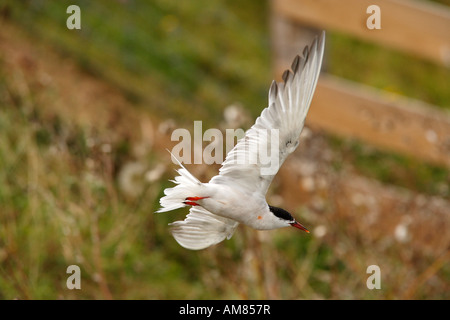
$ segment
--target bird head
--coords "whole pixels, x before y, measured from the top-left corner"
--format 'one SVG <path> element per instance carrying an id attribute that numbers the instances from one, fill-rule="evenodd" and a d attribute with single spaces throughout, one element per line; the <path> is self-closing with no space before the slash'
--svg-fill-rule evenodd
<path id="1" fill-rule="evenodd" d="M 309 233 L 309 230 L 297 221 L 294 218 L 289 212 L 281 208 L 275 207 L 269 205 L 269 209 L 272 214 L 287 224 L 285 225 L 289 225 Z"/>

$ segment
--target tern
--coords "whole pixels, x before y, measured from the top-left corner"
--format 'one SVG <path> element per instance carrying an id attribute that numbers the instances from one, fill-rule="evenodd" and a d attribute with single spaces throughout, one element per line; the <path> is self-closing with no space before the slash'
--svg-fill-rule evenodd
<path id="1" fill-rule="evenodd" d="M 286 210 L 269 205 L 266 201 L 265 196 L 274 176 L 289 154 L 293 153 L 299 145 L 299 140 L 316 86 L 320 71 L 324 52 L 325 32 L 315 38 L 310 47 L 306 46 L 302 53 L 294 58 L 291 69 L 284 72 L 280 83 L 273 81 L 270 87 L 268 97 L 268 107 L 264 109 L 254 124 L 227 155 L 217 175 L 207 183 L 202 183 L 196 178 L 175 158 L 180 168 L 176 170 L 179 175 L 172 181 L 177 185 L 164 190 L 164 195 L 160 200 L 161 208 L 156 212 L 166 212 L 187 206 L 191 207 L 185 219 L 171 223 L 171 232 L 175 239 L 182 247 L 193 250 L 201 250 L 231 238 L 236 228 L 240 223 L 258 230 L 268 230 L 291 226 L 307 232 L 310 232 Z M 239 159 L 259 159 L 255 154 L 258 150 L 255 146 L 276 147 L 277 155 L 276 168 L 269 173 L 263 173 L 261 162 L 239 161 Z M 274 141 L 264 134 L 258 134 L 265 130 L 276 130 L 278 139 Z"/>

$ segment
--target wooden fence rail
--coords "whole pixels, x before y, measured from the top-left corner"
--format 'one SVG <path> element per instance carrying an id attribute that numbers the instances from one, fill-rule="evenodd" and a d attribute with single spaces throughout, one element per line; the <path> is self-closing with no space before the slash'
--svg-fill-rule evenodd
<path id="1" fill-rule="evenodd" d="M 426 58 L 450 67 L 450 9 L 446 6 L 423 1 L 401 0 L 312 0 L 273 0 L 273 11 L 277 14 L 296 21 L 304 25 L 320 28 L 331 29 L 347 33 L 360 38 L 414 54 L 420 57 Z M 374 4 L 379 5 L 381 13 L 381 30 L 371 30 L 367 28 L 366 21 L 368 17 L 367 8 Z"/>
<path id="2" fill-rule="evenodd" d="M 308 41 L 309 28 L 332 29 L 348 32 L 352 35 L 410 52 L 449 66 L 450 56 L 450 10 L 444 6 L 436 6 L 415 1 L 385 0 L 370 1 L 362 0 L 272 0 L 272 33 L 274 56 L 274 70 L 278 78 L 289 65 L 292 58 Z M 432 163 L 450 167 L 450 113 L 426 103 L 379 90 L 325 74 L 321 74 L 307 121 L 309 125 L 318 127 L 335 134 L 354 137 L 379 147 L 408 154 Z M 380 5 L 382 12 L 382 30 L 369 30 L 366 25 L 367 14 L 365 9 L 372 4 Z"/>

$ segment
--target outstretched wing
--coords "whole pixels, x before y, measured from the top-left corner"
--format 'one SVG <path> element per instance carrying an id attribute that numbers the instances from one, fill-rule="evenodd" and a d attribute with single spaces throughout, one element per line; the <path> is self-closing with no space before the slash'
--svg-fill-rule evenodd
<path id="1" fill-rule="evenodd" d="M 200 250 L 223 241 L 225 238 L 230 239 L 238 225 L 238 222 L 213 214 L 202 207 L 198 206 L 190 208 L 190 212 L 183 221 L 178 221 L 171 223 L 173 236 L 180 245 L 188 249 L 195 250 Z"/>
<path id="2" fill-rule="evenodd" d="M 302 56 L 296 55 L 291 67 L 292 71 L 286 70 L 283 74 L 284 83 L 277 83 L 273 81 L 269 91 L 268 107 L 264 109 L 252 127 L 247 131 L 245 135 L 228 154 L 219 171 L 219 175 L 212 178 L 210 183 L 223 184 L 236 184 L 248 190 L 258 191 L 265 194 L 273 178 L 288 155 L 296 149 L 299 143 L 299 139 L 317 82 L 320 71 L 324 49 L 325 32 L 318 38 L 316 37 L 310 48 L 305 47 Z"/>

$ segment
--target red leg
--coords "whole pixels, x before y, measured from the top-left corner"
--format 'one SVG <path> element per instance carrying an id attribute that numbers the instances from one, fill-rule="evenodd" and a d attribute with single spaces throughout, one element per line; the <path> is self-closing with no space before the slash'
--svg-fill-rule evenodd
<path id="1" fill-rule="evenodd" d="M 187 197 L 183 203 L 187 205 L 195 206 L 199 206 L 200 205 L 195 202 L 196 201 L 201 200 L 209 197 Z"/>

